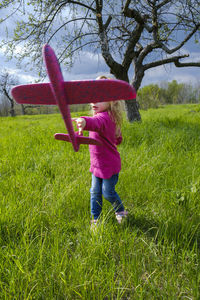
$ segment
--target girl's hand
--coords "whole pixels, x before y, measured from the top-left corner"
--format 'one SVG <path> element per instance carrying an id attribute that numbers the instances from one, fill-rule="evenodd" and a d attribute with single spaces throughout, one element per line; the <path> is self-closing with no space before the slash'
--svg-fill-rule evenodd
<path id="1" fill-rule="evenodd" d="M 75 121 L 78 128 L 78 134 L 81 135 L 83 134 L 83 130 L 86 125 L 86 122 L 84 118 L 72 118 L 72 121 Z"/>

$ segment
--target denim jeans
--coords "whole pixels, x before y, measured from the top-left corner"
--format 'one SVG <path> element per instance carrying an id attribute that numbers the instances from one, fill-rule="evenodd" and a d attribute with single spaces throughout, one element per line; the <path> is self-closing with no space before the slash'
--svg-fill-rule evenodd
<path id="1" fill-rule="evenodd" d="M 115 190 L 115 185 L 117 184 L 118 180 L 119 174 L 116 174 L 112 176 L 112 177 L 108 179 L 104 179 L 97 177 L 92 174 L 92 185 L 90 191 L 91 199 L 90 197 L 91 209 L 91 214 L 94 219 L 98 218 L 102 210 L 102 195 L 103 195 L 105 199 L 109 201 L 112 205 L 116 213 L 124 210 L 124 207 L 121 200 L 119 196 Z"/>

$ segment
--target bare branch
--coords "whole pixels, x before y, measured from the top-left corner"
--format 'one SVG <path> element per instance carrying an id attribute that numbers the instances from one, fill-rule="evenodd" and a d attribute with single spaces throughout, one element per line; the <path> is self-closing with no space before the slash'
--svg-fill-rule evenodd
<path id="1" fill-rule="evenodd" d="M 190 55 L 180 55 L 182 56 L 177 56 L 165 59 L 159 60 L 160 61 L 155 61 L 151 63 L 149 63 L 144 65 L 144 70 L 145 70 L 156 67 L 162 65 L 170 63 L 174 63 L 178 61 L 179 59 L 188 57 Z"/>
<path id="2" fill-rule="evenodd" d="M 172 49 L 170 49 L 165 45 L 161 42 L 157 40 L 156 41 L 160 47 L 161 48 L 166 52 L 166 53 L 171 54 L 175 52 L 180 49 L 181 49 L 181 48 L 186 42 L 190 40 L 193 35 L 194 37 L 194 35 L 198 30 L 200 27 L 200 22 L 185 38 L 178 46 Z"/>
<path id="3" fill-rule="evenodd" d="M 177 60 L 174 62 L 176 67 L 200 67 L 200 62 L 194 62 L 182 63 L 178 61 L 180 60 Z"/>
<path id="4" fill-rule="evenodd" d="M 50 41 L 58 32 L 60 30 L 64 27 L 70 23 L 82 20 L 85 20 L 86 18 L 82 18 L 82 17 L 80 18 L 76 18 L 62 24 L 59 28 L 54 31 L 54 32 L 48 40 L 47 44 L 48 43 L 50 42 Z M 97 20 L 93 18 L 88 18 L 86 19 L 90 21 L 92 20 L 93 21 Z"/>
<path id="5" fill-rule="evenodd" d="M 132 61 L 136 54 L 135 50 L 134 49 L 140 38 L 144 27 L 142 24 L 138 24 L 135 29 L 132 33 L 128 41 L 128 45 L 124 55 L 124 58 L 122 64 L 125 68 L 126 69 L 128 70 Z"/>
<path id="6" fill-rule="evenodd" d="M 67 45 L 61 54 L 60 54 L 59 59 L 60 61 L 60 59 L 69 48 L 73 45 L 75 41 L 83 37 L 89 36 L 92 35 L 97 35 L 97 33 L 88 33 L 84 34 L 77 36 L 69 43 Z M 71 54 L 75 52 L 80 49 L 84 48 L 87 45 L 94 43 L 96 43 L 96 41 L 90 41 L 88 42 L 84 44 L 83 44 L 75 49 L 70 51 L 70 55 Z"/>
<path id="7" fill-rule="evenodd" d="M 152 32 L 153 28 L 148 26 L 146 22 L 149 17 L 149 15 L 146 15 L 142 16 L 138 11 L 134 9 L 130 9 L 129 6 L 129 5 L 131 1 L 132 0 L 127 0 L 125 4 L 124 8 L 122 12 L 123 13 L 125 17 L 132 18 L 138 23 L 142 25 L 146 28 L 148 32 Z"/>
<path id="8" fill-rule="evenodd" d="M 9 15 L 5 17 L 5 18 L 0 20 L 0 24 L 1 23 L 5 21 L 11 17 L 16 14 L 16 13 L 19 9 L 21 5 L 21 2 L 18 7 Z M 12 2 L 12 1 L 11 0 L 11 2 Z M 9 5 L 9 4 L 8 3 L 8 5 Z"/>
<path id="9" fill-rule="evenodd" d="M 112 17 L 110 14 L 104 26 L 105 30 L 107 29 L 110 24 L 111 20 L 112 22 Z"/>
<path id="10" fill-rule="evenodd" d="M 93 6 L 89 6 L 85 4 L 78 1 L 68 0 L 64 2 L 66 3 L 64 4 L 69 4 L 67 3 L 71 4 L 69 3 L 76 5 L 84 7 L 94 12 L 95 14 L 96 10 L 93 8 L 91 7 Z"/>
<path id="11" fill-rule="evenodd" d="M 165 5 L 171 2 L 171 0 L 164 0 L 164 1 L 157 5 L 156 8 L 159 9 Z"/>
<path id="12" fill-rule="evenodd" d="M 96 13 L 97 21 L 99 29 L 99 34 L 101 46 L 102 54 L 108 66 L 112 69 L 118 69 L 123 67 L 115 61 L 112 56 L 110 52 L 107 36 L 105 29 L 105 26 L 103 25 L 102 14 L 102 6 L 100 5 L 99 4 L 98 0 L 96 0 Z"/>
<path id="13" fill-rule="evenodd" d="M 148 54 L 152 52 L 152 50 L 158 48 L 157 44 L 151 43 L 153 44 L 148 44 L 146 47 L 141 50 L 139 55 L 138 58 L 137 63 L 142 64 L 142 63 L 144 59 Z"/>

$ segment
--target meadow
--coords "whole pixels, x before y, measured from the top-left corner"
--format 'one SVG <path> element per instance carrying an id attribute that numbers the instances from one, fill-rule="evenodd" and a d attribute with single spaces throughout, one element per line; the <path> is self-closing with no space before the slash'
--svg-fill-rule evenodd
<path id="1" fill-rule="evenodd" d="M 142 122 L 129 124 L 125 119 L 122 130 L 124 142 L 118 147 L 122 160 L 122 169 L 117 189 L 130 216 L 119 226 L 110 205 L 104 200 L 102 220 L 96 232 L 90 230 L 90 199 L 89 191 L 91 179 L 89 171 L 89 156 L 88 147 L 82 145 L 76 154 L 72 149 L 71 144 L 55 140 L 53 136 L 55 132 L 66 132 L 60 114 L 48 115 L 24 116 L 0 118 L 0 299 L 59 299 L 137 299 L 200 299 L 200 147 L 200 105 L 176 105 L 141 111 Z M 73 112 L 72 116 L 82 115 Z"/>

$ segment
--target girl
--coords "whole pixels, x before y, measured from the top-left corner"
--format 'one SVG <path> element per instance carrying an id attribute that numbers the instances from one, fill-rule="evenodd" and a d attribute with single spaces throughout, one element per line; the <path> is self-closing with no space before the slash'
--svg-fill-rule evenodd
<path id="1" fill-rule="evenodd" d="M 127 214 L 121 200 L 115 189 L 116 183 L 117 185 L 119 173 L 121 169 L 121 162 L 120 155 L 117 149 L 116 145 L 120 144 L 122 140 L 120 127 L 122 120 L 122 106 L 120 101 L 114 101 L 112 102 L 107 102 L 91 103 L 91 107 L 93 112 L 93 117 L 83 117 L 72 119 L 75 121 L 81 135 L 84 129 L 85 130 L 89 131 L 89 136 L 98 140 L 103 144 L 101 146 L 95 145 L 89 145 L 90 157 L 90 171 L 92 174 L 92 185 L 90 191 L 91 196 L 90 200 L 91 206 L 91 218 L 92 216 L 91 224 L 97 225 L 96 224 L 102 210 L 102 195 L 112 204 L 115 211 L 116 219 L 120 224 L 122 220 Z M 96 78 L 99 79 L 108 79 L 104 76 Z"/>

